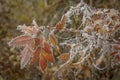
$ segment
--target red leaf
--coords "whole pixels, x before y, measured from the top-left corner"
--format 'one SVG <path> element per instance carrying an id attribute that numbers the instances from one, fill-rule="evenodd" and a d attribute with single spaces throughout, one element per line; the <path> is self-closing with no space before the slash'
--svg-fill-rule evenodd
<path id="1" fill-rule="evenodd" d="M 38 47 L 33 54 L 32 63 L 35 63 L 39 57 L 39 56 L 41 52 L 41 47 Z"/>
<path id="2" fill-rule="evenodd" d="M 28 45 L 31 40 L 32 42 L 32 37 L 27 35 L 23 35 L 19 36 L 11 40 L 9 43 L 10 46 L 25 46 L 27 43 Z"/>
<path id="3" fill-rule="evenodd" d="M 39 66 L 40 66 L 42 71 L 44 72 L 44 70 L 45 70 L 47 66 L 47 62 L 44 56 L 41 54 L 40 57 Z"/>
<path id="4" fill-rule="evenodd" d="M 32 58 L 32 52 L 27 46 L 23 49 L 21 59 L 21 64 L 20 65 L 22 70 L 30 61 L 31 56 Z"/>
<path id="5" fill-rule="evenodd" d="M 45 41 L 44 44 L 43 50 L 47 53 L 52 54 L 51 48 L 47 41 Z"/>
<path id="6" fill-rule="evenodd" d="M 54 57 L 52 53 L 51 54 L 47 53 L 46 53 L 43 49 L 41 54 L 45 57 L 46 60 L 50 62 L 54 62 L 55 61 Z"/>

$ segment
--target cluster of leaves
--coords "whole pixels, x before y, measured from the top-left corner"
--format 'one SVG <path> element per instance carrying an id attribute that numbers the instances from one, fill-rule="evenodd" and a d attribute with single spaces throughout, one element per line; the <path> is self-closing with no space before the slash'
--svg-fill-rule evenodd
<path id="1" fill-rule="evenodd" d="M 49 44 L 46 40 L 44 36 L 43 37 L 43 33 L 37 26 L 35 22 L 34 25 L 35 26 L 28 26 L 22 25 L 24 26 L 18 26 L 18 30 L 19 28 L 23 33 L 22 35 L 15 38 L 9 42 L 9 45 L 12 46 L 19 47 L 23 47 L 23 51 L 21 53 L 21 69 L 23 69 L 27 64 L 31 62 L 31 63 L 35 63 L 37 60 L 38 58 L 39 60 L 39 64 L 42 71 L 44 71 L 45 67 L 46 69 L 47 63 L 48 62 L 54 62 L 54 59 L 51 48 Z M 51 36 L 49 37 L 53 39 L 52 35 L 48 35 Z"/>
<path id="2" fill-rule="evenodd" d="M 97 75 L 94 75 L 96 71 L 101 71 L 112 68 L 114 66 L 119 64 L 120 58 L 120 38 L 119 34 L 120 28 L 120 15 L 119 11 L 112 9 L 99 9 L 93 8 L 89 6 L 83 2 L 82 2 L 75 7 L 72 7 L 67 13 L 63 15 L 61 19 L 55 26 L 56 27 L 51 27 L 47 26 L 47 27 L 42 26 L 38 27 L 39 26 L 33 20 L 33 26 L 25 26 L 27 25 L 18 26 L 18 29 L 22 31 L 23 33 L 22 35 L 15 38 L 9 42 L 10 47 L 11 46 L 18 47 L 23 47 L 23 51 L 21 53 L 21 68 L 24 68 L 27 64 L 31 63 L 32 64 L 38 60 L 41 71 L 44 72 L 47 66 L 48 62 L 55 62 L 55 59 L 53 55 L 55 55 L 55 50 L 59 54 L 60 52 L 60 55 L 56 58 L 58 58 L 58 62 L 63 61 L 61 66 L 54 73 L 55 77 L 63 78 L 68 76 L 72 72 L 73 75 L 74 73 L 74 78 L 81 79 L 93 79 L 98 78 Z M 60 49 L 67 48 L 65 51 Z M 60 40 L 59 42 L 56 38 L 57 38 L 61 39 Z M 59 34 L 64 33 L 64 36 Z M 84 78 L 83 75 L 87 75 Z"/>

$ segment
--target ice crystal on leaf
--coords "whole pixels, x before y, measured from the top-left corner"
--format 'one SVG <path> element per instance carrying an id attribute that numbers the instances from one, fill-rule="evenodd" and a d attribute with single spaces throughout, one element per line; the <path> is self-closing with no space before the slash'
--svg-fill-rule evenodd
<path id="1" fill-rule="evenodd" d="M 17 30 L 18 29 L 22 31 L 24 35 L 19 36 L 10 41 L 9 44 L 11 46 L 16 46 L 14 47 L 21 46 L 23 47 L 23 51 L 21 53 L 22 57 L 21 55 L 21 62 L 20 66 L 21 64 L 21 69 L 22 69 L 29 63 L 34 63 L 38 60 L 36 59 L 39 59 L 39 65 L 42 71 L 44 71 L 45 70 L 47 66 L 47 62 L 54 62 L 54 57 L 52 51 L 52 50 L 49 43 L 46 41 L 42 31 L 36 26 L 35 25 L 36 25 L 34 21 L 34 25 L 35 24 L 34 26 L 30 26 L 22 25 L 18 26 Z"/>

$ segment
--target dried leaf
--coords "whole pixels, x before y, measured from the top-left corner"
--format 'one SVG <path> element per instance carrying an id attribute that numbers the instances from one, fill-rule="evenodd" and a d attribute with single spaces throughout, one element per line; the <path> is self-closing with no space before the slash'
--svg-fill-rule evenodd
<path id="1" fill-rule="evenodd" d="M 54 35 L 52 34 L 50 34 L 49 37 L 49 39 L 53 46 L 57 46 L 58 42 Z"/>
<path id="2" fill-rule="evenodd" d="M 67 61 L 70 57 L 70 53 L 64 53 L 62 54 L 56 58 L 60 59 L 58 60 Z"/>
<path id="3" fill-rule="evenodd" d="M 41 69 L 41 70 L 43 73 L 46 68 L 47 66 L 47 61 L 43 55 L 41 54 L 40 53 L 40 58 L 39 65 Z"/>
<path id="4" fill-rule="evenodd" d="M 11 40 L 8 44 L 11 46 L 25 46 L 27 43 L 28 45 L 30 41 L 33 41 L 31 36 L 26 35 L 23 35 L 19 36 Z"/>
<path id="5" fill-rule="evenodd" d="M 65 24 L 66 18 L 64 14 L 61 19 L 62 20 L 58 22 L 55 27 L 56 27 L 57 30 L 61 30 L 65 28 Z"/>

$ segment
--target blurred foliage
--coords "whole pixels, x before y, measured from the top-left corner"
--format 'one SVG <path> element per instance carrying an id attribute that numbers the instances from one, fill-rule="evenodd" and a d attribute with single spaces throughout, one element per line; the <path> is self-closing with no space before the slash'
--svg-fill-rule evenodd
<path id="1" fill-rule="evenodd" d="M 35 80 L 42 79 L 42 77 L 43 77 L 43 79 L 47 80 L 50 78 L 52 79 L 50 80 L 54 80 L 54 78 L 51 78 L 50 73 L 49 73 L 47 78 L 45 78 L 44 77 L 40 71 L 34 66 L 33 65 L 22 70 L 20 69 L 19 62 L 20 59 L 19 50 L 12 48 L 8 47 L 8 40 L 9 42 L 11 38 L 16 36 L 20 34 L 16 29 L 16 26 L 20 24 L 25 24 L 29 25 L 32 21 L 33 19 L 37 19 L 36 20 L 39 25 L 47 25 L 54 26 L 57 21 L 60 20 L 61 16 L 72 6 L 74 6 L 79 3 L 80 0 L 0 0 L 0 50 L 0 80 Z M 112 8 L 120 10 L 120 0 L 85 0 L 85 2 L 91 5 L 91 6 L 103 8 Z M 119 78 L 120 74 L 116 73 L 117 71 L 115 72 L 116 76 L 114 80 L 115 80 Z M 73 78 L 69 79 L 70 80 Z"/>

